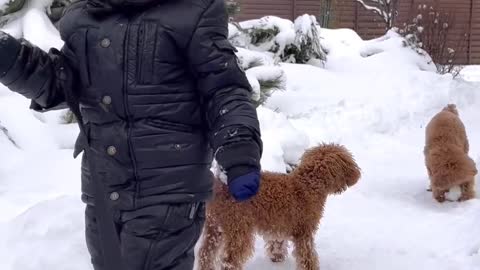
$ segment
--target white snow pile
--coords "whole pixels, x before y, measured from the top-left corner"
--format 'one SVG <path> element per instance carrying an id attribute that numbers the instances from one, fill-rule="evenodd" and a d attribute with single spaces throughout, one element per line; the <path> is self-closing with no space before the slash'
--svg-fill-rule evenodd
<path id="1" fill-rule="evenodd" d="M 252 68 L 260 66 L 274 66 L 285 73 L 285 91 L 274 91 L 258 111 L 264 144 L 263 169 L 285 173 L 297 162 L 305 148 L 324 142 L 341 143 L 351 150 L 362 169 L 363 176 L 359 183 L 342 195 L 329 198 L 315 243 L 322 270 L 420 269 L 425 270 L 480 270 L 480 201 L 476 199 L 461 203 L 435 203 L 427 189 L 429 184 L 423 160 L 424 128 L 432 116 L 448 103 L 456 103 L 470 139 L 471 156 L 480 162 L 480 67 L 469 67 L 462 74 L 464 78 L 454 79 L 448 75 L 437 75 L 432 61 L 403 46 L 402 38 L 391 32 L 381 38 L 365 41 L 352 31 L 344 29 L 336 30 L 320 29 L 320 42 L 328 53 L 324 68 L 308 65 L 276 63 L 272 54 L 261 50 L 239 52 L 244 58 L 241 64 Z M 83 206 L 80 200 L 80 160 L 73 160 L 71 156 L 77 128 L 75 124 L 65 125 L 59 121 L 61 111 L 40 115 L 28 110 L 29 101 L 0 87 L 0 225 L 0 258 L 2 270 L 84 270 L 91 269 L 83 237 Z M 285 264 L 274 266 L 264 255 L 263 242 L 259 237 L 255 254 L 246 266 L 247 270 L 270 269 L 295 269 L 294 258 L 289 258 Z M 22 25 L 22 33 L 36 32 L 31 41 L 47 48 L 47 39 L 35 39 L 41 36 L 56 36 L 49 46 L 59 46 L 57 32 L 45 26 L 41 17 Z M 279 21 L 277 25 L 291 29 L 291 22 Z"/>
<path id="2" fill-rule="evenodd" d="M 270 171 L 284 173 L 292 169 L 291 166 L 298 164 L 299 160 L 305 149 L 309 147 L 309 139 L 306 133 L 296 129 L 284 114 L 273 111 L 267 108 L 259 108 L 258 111 L 263 141 L 264 152 L 266 153 L 262 161 L 262 169 Z"/>
<path id="3" fill-rule="evenodd" d="M 40 202 L 9 222 L 4 229 L 9 233 L 2 236 L 1 244 L 7 254 L 24 254 L 20 256 L 4 256 L 2 266 L 7 265 L 7 268 L 2 267 L 2 269 L 29 270 L 52 269 L 57 269 L 80 270 L 91 269 L 90 262 L 88 259 L 76 260 L 72 263 L 72 258 L 88 258 L 88 252 L 84 243 L 84 235 L 83 206 L 77 197 L 67 196 L 62 196 L 55 199 Z M 28 241 L 17 241 L 20 239 L 28 239 Z"/>

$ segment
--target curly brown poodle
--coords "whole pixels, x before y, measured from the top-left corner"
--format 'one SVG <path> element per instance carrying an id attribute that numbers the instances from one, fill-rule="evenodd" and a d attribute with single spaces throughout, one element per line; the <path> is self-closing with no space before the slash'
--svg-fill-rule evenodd
<path id="1" fill-rule="evenodd" d="M 296 260 L 299 269 L 310 270 L 319 270 L 319 263 L 314 244 L 314 237 L 324 210 L 325 203 L 328 195 L 341 193 L 357 182 L 361 175 L 360 169 L 349 151 L 343 146 L 332 144 L 324 144 L 307 150 L 304 154 L 298 167 L 288 174 L 263 172 L 260 191 L 251 201 L 236 203 L 229 194 L 226 186 L 218 180 L 215 186 L 215 199 L 207 205 L 207 219 L 199 252 L 199 270 L 213 270 L 219 265 L 221 270 L 240 270 L 254 252 L 255 233 L 262 235 L 266 241 L 266 247 L 267 253 L 273 262 L 283 262 L 288 255 L 287 245 L 289 240 L 293 241 Z"/>
<path id="2" fill-rule="evenodd" d="M 458 111 L 455 104 L 450 104 L 432 118 L 426 128 L 426 141 L 424 149 L 425 162 L 430 180 L 431 190 L 434 198 L 439 202 L 444 202 L 446 199 L 446 194 L 452 187 L 459 187 L 461 191 L 461 195 L 458 201 L 463 201 L 475 198 L 474 179 L 477 172 L 475 162 L 468 156 L 469 148 L 469 144 L 465 128 L 459 116 Z"/>

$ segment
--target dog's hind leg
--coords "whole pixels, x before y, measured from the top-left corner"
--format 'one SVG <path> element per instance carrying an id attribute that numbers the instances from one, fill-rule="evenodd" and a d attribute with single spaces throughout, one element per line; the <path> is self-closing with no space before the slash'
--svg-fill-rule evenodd
<path id="1" fill-rule="evenodd" d="M 286 240 L 267 240 L 266 247 L 267 256 L 269 257 L 272 262 L 277 263 L 284 262 L 288 256 L 288 241 Z"/>
<path id="2" fill-rule="evenodd" d="M 294 242 L 295 248 L 294 253 L 296 258 L 298 270 L 319 270 L 319 262 L 317 254 L 315 250 L 314 242 L 313 237 L 313 233 L 311 234 L 300 235 L 294 237 Z"/>
<path id="3" fill-rule="evenodd" d="M 460 186 L 462 194 L 460 198 L 459 197 L 459 201 L 464 201 L 469 200 L 475 198 L 475 194 L 474 181 L 470 181 Z"/>
<path id="4" fill-rule="evenodd" d="M 223 229 L 225 230 L 223 235 L 225 244 L 224 251 L 221 268 L 223 270 L 239 270 L 243 269 L 243 266 L 247 261 L 253 254 L 254 250 L 254 234 L 253 227 L 249 224 L 240 223 L 236 222 L 235 224 L 230 224 L 233 225 Z"/>
<path id="5" fill-rule="evenodd" d="M 204 236 L 199 251 L 199 265 L 198 270 L 214 270 L 216 264 L 218 253 L 222 244 L 222 233 L 219 226 L 212 221 L 212 219 L 207 216 L 207 220 L 204 227 L 204 233 L 203 231 Z"/>

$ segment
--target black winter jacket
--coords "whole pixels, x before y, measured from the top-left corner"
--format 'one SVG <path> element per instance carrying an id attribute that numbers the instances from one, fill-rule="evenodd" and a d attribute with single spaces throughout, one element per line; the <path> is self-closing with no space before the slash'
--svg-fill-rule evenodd
<path id="1" fill-rule="evenodd" d="M 223 0 L 90 0 L 73 3 L 58 24 L 65 44 L 61 52 L 52 49 L 48 54 L 25 41 L 21 43 L 11 38 L 2 40 L 2 47 L 11 51 L 13 63 L 0 72 L 0 81 L 11 89 L 33 100 L 32 108 L 40 111 L 58 108 L 65 103 L 65 91 L 74 91 L 80 102 L 80 109 L 88 136 L 80 135 L 76 145 L 75 156 L 88 146 L 93 156 L 85 156 L 82 165 L 83 200 L 92 205 L 93 187 L 91 179 L 104 179 L 113 202 L 122 209 L 132 209 L 165 202 L 183 202 L 208 200 L 212 191 L 212 176 L 209 169 L 214 154 L 220 165 L 226 170 L 230 180 L 252 170 L 258 170 L 262 146 L 256 111 L 250 100 L 251 89 L 244 73 L 238 65 L 235 50 L 227 40 L 227 16 Z M 94 158 L 98 172 L 90 172 L 87 158 Z"/>

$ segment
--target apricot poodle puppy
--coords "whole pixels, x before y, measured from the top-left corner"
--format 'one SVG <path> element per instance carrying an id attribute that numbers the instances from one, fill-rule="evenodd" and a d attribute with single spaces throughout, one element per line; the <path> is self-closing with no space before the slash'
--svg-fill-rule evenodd
<path id="1" fill-rule="evenodd" d="M 438 202 L 444 202 L 446 199 L 446 194 L 451 189 L 457 187 L 461 189 L 461 195 L 457 201 L 463 201 L 475 198 L 474 179 L 477 172 L 475 162 L 468 156 L 469 148 L 469 144 L 466 132 L 465 127 L 460 118 L 455 104 L 450 104 L 432 118 L 426 128 L 426 141 L 424 149 L 425 162 L 430 180 L 430 185 L 433 196 Z"/>
<path id="2" fill-rule="evenodd" d="M 349 151 L 343 146 L 332 144 L 324 144 L 308 150 L 304 153 L 300 163 L 290 174 L 283 174 L 267 172 L 262 173 L 261 187 L 258 195 L 248 202 L 236 203 L 229 194 L 226 185 L 216 180 L 214 200 L 207 205 L 207 219 L 199 252 L 199 270 L 212 270 L 219 266 L 223 270 L 240 270 L 254 252 L 255 233 L 263 236 L 267 243 L 266 248 L 272 262 L 283 262 L 288 255 L 287 244 L 289 240 L 293 242 L 295 255 L 298 269 L 309 270 L 319 270 L 319 261 L 315 250 L 314 237 L 324 210 L 325 203 L 328 195 L 341 193 L 358 181 L 361 175 L 360 169 Z"/>

